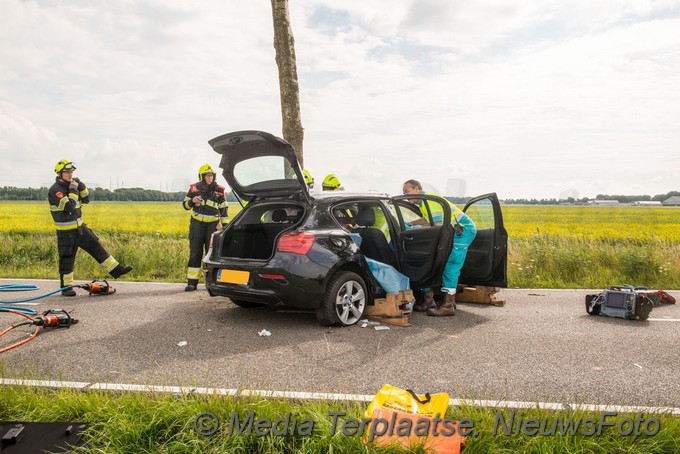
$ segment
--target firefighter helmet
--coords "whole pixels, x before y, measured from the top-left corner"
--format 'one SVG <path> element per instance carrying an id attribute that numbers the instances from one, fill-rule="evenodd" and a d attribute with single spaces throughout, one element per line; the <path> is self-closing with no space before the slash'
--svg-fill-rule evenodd
<path id="1" fill-rule="evenodd" d="M 206 174 L 211 174 L 214 176 L 216 175 L 215 171 L 214 171 L 210 165 L 211 164 L 205 164 L 199 168 L 199 181 L 203 181 L 203 176 Z"/>
<path id="2" fill-rule="evenodd" d="M 55 166 L 55 173 L 59 174 L 64 171 L 67 170 L 75 170 L 76 168 L 73 162 L 72 162 L 67 159 L 61 159 Z"/>
<path id="3" fill-rule="evenodd" d="M 310 189 L 314 187 L 314 179 L 311 174 L 307 169 L 305 169 L 301 172 L 303 173 L 304 180 L 307 185 Z"/>
<path id="4" fill-rule="evenodd" d="M 325 191 L 332 191 L 341 189 L 341 184 L 338 178 L 335 174 L 328 174 L 324 179 L 322 183 L 322 189 Z"/>

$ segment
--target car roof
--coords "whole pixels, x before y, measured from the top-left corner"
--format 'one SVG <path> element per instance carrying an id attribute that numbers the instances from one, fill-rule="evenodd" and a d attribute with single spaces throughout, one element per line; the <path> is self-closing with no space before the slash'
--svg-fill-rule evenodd
<path id="1" fill-rule="evenodd" d="M 328 192 L 316 193 L 312 194 L 313 199 L 326 200 L 334 200 L 355 199 L 359 198 L 364 199 L 388 199 L 391 197 L 385 193 L 361 193 L 357 192 L 335 191 L 326 191 Z"/>

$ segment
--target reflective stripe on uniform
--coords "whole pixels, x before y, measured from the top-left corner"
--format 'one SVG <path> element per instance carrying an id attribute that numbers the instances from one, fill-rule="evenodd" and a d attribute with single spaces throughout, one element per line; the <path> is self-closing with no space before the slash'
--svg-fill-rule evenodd
<path id="1" fill-rule="evenodd" d="M 119 264 L 111 254 L 109 257 L 108 257 L 102 262 L 99 264 L 108 272 L 110 272 L 119 265 Z"/>
<path id="2" fill-rule="evenodd" d="M 219 209 L 227 208 L 228 207 L 228 203 L 225 201 L 221 203 L 218 206 Z"/>
<path id="3" fill-rule="evenodd" d="M 89 196 L 89 192 L 87 188 L 82 189 L 84 190 L 79 191 L 79 194 L 81 198 L 87 197 Z"/>
<path id="4" fill-rule="evenodd" d="M 220 221 L 222 225 L 226 225 L 228 222 L 228 218 L 221 218 Z"/>
<path id="5" fill-rule="evenodd" d="M 196 213 L 197 212 L 192 212 L 192 218 L 198 221 L 203 222 L 214 222 L 218 220 L 219 220 L 219 214 L 211 215 L 207 215 Z"/>
<path id="6" fill-rule="evenodd" d="M 71 273 L 65 274 L 63 276 L 63 282 L 64 286 L 72 286 L 73 284 L 74 278 L 74 274 L 72 271 Z"/>
<path id="7" fill-rule="evenodd" d="M 462 220 L 465 215 L 465 214 L 460 208 L 456 207 L 455 207 L 454 211 L 453 209 L 452 217 L 456 222 L 460 223 L 461 219 Z"/>
<path id="8" fill-rule="evenodd" d="M 64 211 L 66 204 L 70 198 L 71 197 L 65 197 L 60 200 L 58 207 L 57 205 L 50 205 L 50 210 L 53 211 Z M 80 208 L 81 206 L 78 200 L 75 200 L 76 202 L 75 208 Z"/>
<path id="9" fill-rule="evenodd" d="M 60 199 L 58 207 L 57 205 L 50 205 L 50 210 L 53 211 L 63 211 L 68 200 L 68 198 L 64 197 Z"/>
<path id="10" fill-rule="evenodd" d="M 204 205 L 215 208 L 218 208 L 219 204 L 216 202 L 212 200 L 206 200 L 201 203 Z"/>
<path id="11" fill-rule="evenodd" d="M 55 222 L 56 229 L 59 230 L 74 230 L 81 226 L 83 222 L 82 218 L 78 218 L 77 220 L 65 222 Z"/>
<path id="12" fill-rule="evenodd" d="M 197 280 L 199 279 L 201 269 L 198 267 L 188 267 L 187 270 L 187 277 L 188 279 Z"/>

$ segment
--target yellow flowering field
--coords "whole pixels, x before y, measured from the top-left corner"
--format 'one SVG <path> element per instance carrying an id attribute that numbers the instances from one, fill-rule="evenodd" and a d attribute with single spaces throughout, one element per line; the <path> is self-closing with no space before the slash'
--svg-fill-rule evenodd
<path id="1" fill-rule="evenodd" d="M 655 207 L 633 206 L 611 207 L 575 206 L 515 206 L 503 206 L 502 210 L 506 228 L 510 238 L 526 238 L 536 235 L 547 235 L 561 237 L 628 241 L 633 240 L 662 240 L 680 243 L 680 207 Z"/>
<path id="2" fill-rule="evenodd" d="M 82 206 L 83 220 L 97 233 L 131 233 L 172 235 L 185 235 L 188 231 L 190 212 L 183 208 L 181 202 L 93 202 Z M 0 232 L 32 232 L 39 233 L 54 232 L 54 226 L 47 201 L 30 201 L 26 202 L 0 202 Z M 229 215 L 231 219 L 241 208 L 237 204 L 229 204 Z"/>
<path id="3" fill-rule="evenodd" d="M 558 288 L 601 288 L 626 283 L 666 289 L 680 289 L 680 207 L 503 206 L 502 210 L 509 237 L 508 262 L 509 287 Z M 83 207 L 83 219 L 100 237 L 104 245 L 120 261 L 133 264 L 135 268 L 128 279 L 183 281 L 188 255 L 187 237 L 190 215 L 179 202 L 93 202 Z M 32 202 L 0 202 L 0 269 L 5 277 L 45 278 L 54 277 L 57 259 L 55 233 L 47 201 Z M 88 254 L 80 253 L 75 267 L 80 274 L 97 276 L 101 271 Z M 229 204 L 230 219 L 240 210 L 239 204 Z"/>

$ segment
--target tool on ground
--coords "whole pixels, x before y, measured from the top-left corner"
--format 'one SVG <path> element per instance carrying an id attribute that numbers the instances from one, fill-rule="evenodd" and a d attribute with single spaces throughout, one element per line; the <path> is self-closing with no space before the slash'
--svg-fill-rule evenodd
<path id="1" fill-rule="evenodd" d="M 0 332 L 0 337 L 17 327 L 30 325 L 35 327 L 34 332 L 29 337 L 3 348 L 0 348 L 0 353 L 4 352 L 19 346 L 35 338 L 39 333 L 41 328 L 68 328 L 72 325 L 78 323 L 78 320 L 73 318 L 65 309 L 51 309 L 44 312 L 40 316 L 32 317 L 23 312 L 12 309 L 0 308 L 0 312 L 12 313 L 21 316 L 29 320 L 12 325 Z"/>
<path id="2" fill-rule="evenodd" d="M 103 295 L 115 293 L 116 290 L 105 280 L 101 279 L 102 280 L 94 280 L 90 283 L 77 285 L 73 287 L 77 287 L 82 288 L 88 291 L 90 295 L 101 294 Z"/>
<path id="3" fill-rule="evenodd" d="M 62 309 L 52 309 L 45 311 L 41 316 L 33 317 L 33 325 L 44 327 L 65 328 L 70 328 L 71 325 L 78 323 L 78 320 L 73 318 L 68 312 Z"/>

